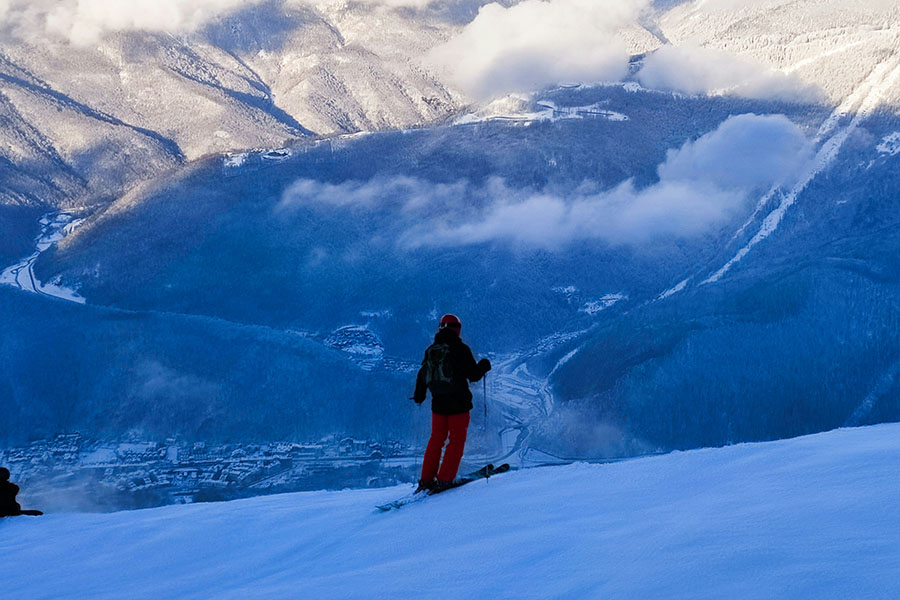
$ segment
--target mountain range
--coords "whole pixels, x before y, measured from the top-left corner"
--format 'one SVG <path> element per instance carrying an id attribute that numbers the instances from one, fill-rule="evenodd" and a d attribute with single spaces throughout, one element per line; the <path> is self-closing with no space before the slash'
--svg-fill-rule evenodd
<path id="1" fill-rule="evenodd" d="M 312 2 L 273 0 L 248 4 L 173 32 L 89 21 L 103 31 L 45 29 L 38 17 L 13 2 L 0 41 L 0 256 L 8 266 L 39 250 L 26 271 L 36 280 L 76 291 L 84 306 L 25 291 L 11 274 L 0 288 L 2 310 L 0 440 L 12 445 L 63 430 L 110 438 L 131 434 L 226 440 L 266 440 L 333 434 L 409 436 L 413 372 L 442 312 L 460 314 L 466 341 L 498 366 L 481 392 L 489 409 L 479 443 L 499 455 L 597 458 L 791 436 L 900 418 L 900 310 L 897 220 L 900 111 L 900 12 L 891 2 L 781 1 L 622 2 L 616 17 L 571 12 L 579 2 Z M 62 212 L 82 221 L 52 246 L 35 248 L 42 216 Z M 497 43 L 499 33 L 532 19 L 572 34 Z M 593 61 L 566 60 L 583 41 Z"/>

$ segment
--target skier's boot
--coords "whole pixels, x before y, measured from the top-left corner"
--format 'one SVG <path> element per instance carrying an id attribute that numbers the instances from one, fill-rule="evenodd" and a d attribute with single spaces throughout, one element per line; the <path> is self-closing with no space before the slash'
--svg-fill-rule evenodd
<path id="1" fill-rule="evenodd" d="M 436 480 L 431 490 L 432 493 L 439 493 L 458 486 L 465 482 L 460 478 L 456 478 L 452 480 L 446 481 Z"/>
<path id="2" fill-rule="evenodd" d="M 436 484 L 436 480 L 433 479 L 429 481 L 419 480 L 417 490 L 416 488 L 415 493 L 424 492 L 431 492 L 434 488 Z"/>

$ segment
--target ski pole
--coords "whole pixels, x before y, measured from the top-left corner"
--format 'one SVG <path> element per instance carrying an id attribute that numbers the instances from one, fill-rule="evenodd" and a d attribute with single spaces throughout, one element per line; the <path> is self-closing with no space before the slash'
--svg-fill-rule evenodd
<path id="1" fill-rule="evenodd" d="M 486 384 L 487 378 L 487 374 L 485 374 L 483 378 L 483 396 L 484 412 L 483 431 L 486 432 L 487 422 L 487 388 Z"/>
<path id="2" fill-rule="evenodd" d="M 422 439 L 422 417 L 421 419 L 422 411 L 417 410 L 414 420 L 414 427 L 416 431 L 415 438 L 415 450 L 419 457 L 415 463 L 416 473 L 421 472 L 422 466 L 424 462 Z M 424 403 L 417 403 L 417 406 L 419 410 Z"/>

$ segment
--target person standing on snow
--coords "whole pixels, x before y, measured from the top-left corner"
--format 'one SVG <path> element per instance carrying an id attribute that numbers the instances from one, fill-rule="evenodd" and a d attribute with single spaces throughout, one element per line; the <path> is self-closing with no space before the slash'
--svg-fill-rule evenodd
<path id="1" fill-rule="evenodd" d="M 22 510 L 20 504 L 15 500 L 20 488 L 10 481 L 10 471 L 4 467 L 0 467 L 0 517 L 17 516 L 22 515 L 39 516 L 43 514 L 41 511 L 33 510 Z"/>
<path id="2" fill-rule="evenodd" d="M 470 418 L 469 411 L 473 408 L 472 396 L 467 383 L 479 381 L 491 368 L 490 360 L 484 358 L 476 363 L 471 350 L 460 338 L 461 322 L 457 316 L 448 313 L 441 318 L 434 342 L 426 351 L 422 366 L 418 372 L 413 400 L 420 405 L 426 400 L 426 389 L 432 392 L 432 431 L 424 456 L 421 477 L 417 491 L 450 487 L 456 478 L 464 450 Z M 442 450 L 449 436 L 449 443 L 441 458 Z"/>

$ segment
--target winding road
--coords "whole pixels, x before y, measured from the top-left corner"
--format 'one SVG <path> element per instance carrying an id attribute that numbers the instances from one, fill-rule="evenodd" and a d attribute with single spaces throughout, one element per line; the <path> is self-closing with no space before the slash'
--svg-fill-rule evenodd
<path id="1" fill-rule="evenodd" d="M 27 292 L 58 298 L 69 301 L 83 304 L 87 301 L 73 290 L 50 283 L 42 283 L 34 276 L 34 264 L 41 253 L 45 251 L 78 227 L 82 221 L 67 213 L 49 213 L 40 219 L 41 232 L 35 241 L 35 249 L 34 253 L 15 264 L 3 270 L 0 274 L 0 284 L 10 285 Z"/>

